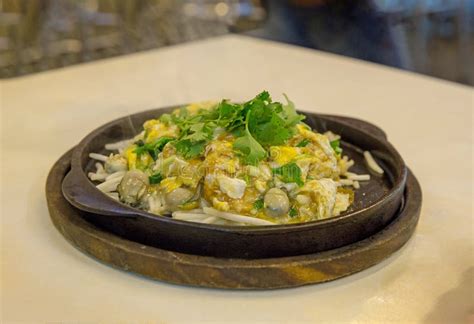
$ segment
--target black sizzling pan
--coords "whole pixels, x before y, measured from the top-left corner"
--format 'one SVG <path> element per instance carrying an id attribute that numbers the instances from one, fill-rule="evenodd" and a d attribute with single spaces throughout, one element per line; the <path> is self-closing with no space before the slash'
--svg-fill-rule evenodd
<path id="1" fill-rule="evenodd" d="M 364 161 L 363 151 L 369 149 L 385 171 L 383 176 L 372 174 L 370 182 L 361 182 L 361 188 L 355 191 L 355 201 L 349 210 L 337 217 L 304 223 L 287 225 L 259 226 L 229 226 L 205 224 L 176 220 L 169 217 L 159 216 L 131 207 L 116 201 L 96 189 L 94 183 L 88 179 L 87 173 L 93 170 L 94 162 L 88 157 L 91 152 L 109 154 L 104 149 L 105 144 L 132 137 L 141 131 L 143 122 L 171 111 L 177 107 L 169 107 L 142 112 L 118 119 L 100 127 L 92 132 L 81 141 L 74 150 L 71 163 L 71 170 L 63 181 L 62 190 L 65 197 L 75 207 L 86 212 L 84 216 L 89 221 L 98 226 L 119 236 L 145 244 L 179 252 L 220 257 L 245 258 L 262 258 L 301 255 L 337 248 L 366 238 L 382 229 L 390 222 L 401 206 L 407 173 L 407 169 L 401 156 L 387 140 L 383 131 L 371 124 L 352 118 L 301 112 L 307 116 L 306 123 L 319 132 L 329 130 L 341 135 L 343 152 L 356 162 L 351 171 L 358 173 L 370 173 Z"/>

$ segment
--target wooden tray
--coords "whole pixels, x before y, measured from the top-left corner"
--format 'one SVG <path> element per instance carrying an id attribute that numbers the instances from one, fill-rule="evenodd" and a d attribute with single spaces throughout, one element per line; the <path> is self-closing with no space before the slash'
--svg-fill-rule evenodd
<path id="1" fill-rule="evenodd" d="M 292 287 L 329 281 L 355 273 L 379 263 L 404 245 L 413 233 L 418 222 L 421 205 L 421 189 L 415 177 L 409 172 L 403 205 L 395 219 L 383 230 L 369 238 L 347 246 L 319 253 L 289 257 L 260 259 L 228 259 L 184 254 L 139 244 L 109 233 L 91 224 L 83 218 L 88 214 L 71 206 L 62 195 L 61 186 L 64 177 L 70 168 L 71 150 L 58 160 L 50 172 L 46 186 L 46 194 L 49 211 L 52 221 L 59 231 L 73 246 L 107 264 L 119 269 L 135 273 L 154 279 L 184 285 L 217 288 L 242 289 L 271 289 Z"/>

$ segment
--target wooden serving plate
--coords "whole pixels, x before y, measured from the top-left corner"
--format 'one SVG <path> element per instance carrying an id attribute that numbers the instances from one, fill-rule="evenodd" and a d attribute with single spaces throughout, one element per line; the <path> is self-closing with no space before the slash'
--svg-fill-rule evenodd
<path id="1" fill-rule="evenodd" d="M 113 267 L 145 276 L 150 278 L 177 284 L 203 287 L 237 289 L 272 289 L 292 287 L 329 281 L 355 273 L 377 264 L 402 247 L 413 234 L 419 218 L 422 196 L 420 186 L 413 174 L 409 172 L 402 206 L 394 219 L 386 228 L 366 239 L 337 249 L 311 254 L 278 258 L 252 259 L 220 258 L 180 253 L 140 244 L 109 233 L 85 221 L 89 214 L 71 206 L 63 196 L 60 185 L 70 168 L 71 150 L 58 160 L 50 172 L 46 186 L 46 194 L 51 220 L 62 235 L 74 246 L 85 253 Z"/>

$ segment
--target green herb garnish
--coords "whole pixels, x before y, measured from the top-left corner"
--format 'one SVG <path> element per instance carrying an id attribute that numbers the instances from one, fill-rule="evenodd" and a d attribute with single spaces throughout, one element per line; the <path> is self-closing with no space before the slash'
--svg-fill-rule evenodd
<path id="1" fill-rule="evenodd" d="M 296 208 L 294 207 L 292 207 L 289 211 L 288 215 L 293 218 L 294 217 L 298 215 L 298 212 Z"/>
<path id="2" fill-rule="evenodd" d="M 183 140 L 175 141 L 174 145 L 178 153 L 186 159 L 191 159 L 196 157 L 202 154 L 204 150 L 206 143 L 205 141 L 192 142 L 194 141 L 187 139 L 181 139 Z"/>
<path id="3" fill-rule="evenodd" d="M 252 135 L 262 146 L 280 145 L 284 144 L 294 133 L 295 118 L 292 114 L 297 114 L 291 106 L 286 106 L 288 109 L 284 109 L 282 104 L 277 102 L 272 102 L 271 98 L 268 92 L 264 91 L 252 100 L 244 104 L 248 110 L 246 121 L 249 130 Z M 301 116 L 298 121 L 302 120 L 303 116 L 298 115 L 296 116 Z"/>
<path id="4" fill-rule="evenodd" d="M 307 139 L 303 139 L 303 140 L 299 142 L 296 146 L 297 147 L 304 147 L 306 146 L 311 142 Z"/>
<path id="5" fill-rule="evenodd" d="M 158 158 L 158 154 L 162 151 L 165 145 L 169 142 L 174 140 L 174 138 L 170 137 L 161 137 L 156 140 L 150 143 L 145 143 L 141 140 L 135 142 L 136 147 L 135 152 L 138 156 L 147 153 L 155 160 Z"/>
<path id="6" fill-rule="evenodd" d="M 254 138 L 251 134 L 248 128 L 247 122 L 245 126 L 245 131 L 244 135 L 238 138 L 234 143 L 234 148 L 240 152 L 243 161 L 248 164 L 256 165 L 258 161 L 262 160 L 266 157 L 267 153 L 263 147 Z"/>
<path id="7" fill-rule="evenodd" d="M 217 127 L 221 127 L 229 130 L 233 129 L 236 125 L 240 126 L 239 119 L 241 119 L 239 106 L 230 103 L 224 100 L 213 109 L 209 110 L 204 109 L 198 112 L 194 115 L 189 115 L 185 108 L 181 109 L 178 114 L 174 114 L 164 119 L 169 119 L 180 128 L 180 135 L 178 139 L 174 144 L 178 153 L 187 159 L 200 156 L 204 152 L 204 148 L 212 138 Z"/>
<path id="8" fill-rule="evenodd" d="M 254 208 L 258 210 L 262 209 L 264 207 L 264 203 L 263 199 L 258 199 L 260 200 L 256 200 L 253 205 Z"/>
<path id="9" fill-rule="evenodd" d="M 282 106 L 286 116 L 286 123 L 288 127 L 290 127 L 294 126 L 306 118 L 305 116 L 297 113 L 296 110 L 294 103 L 290 100 L 289 99 L 286 94 L 283 94 L 287 102 L 287 104 Z"/>
<path id="10" fill-rule="evenodd" d="M 340 141 L 338 138 L 337 140 L 331 141 L 330 144 L 333 149 L 334 150 L 336 154 L 341 154 L 342 152 L 342 148 L 340 146 Z"/>
<path id="11" fill-rule="evenodd" d="M 272 169 L 273 174 L 278 175 L 279 175 L 282 181 L 286 183 L 297 183 L 301 187 L 304 183 L 302 179 L 302 175 L 301 170 L 296 163 L 292 162 L 281 167 Z"/>
<path id="12" fill-rule="evenodd" d="M 169 124 L 172 120 L 172 118 L 170 114 L 166 113 L 160 116 L 160 121 L 166 124 Z"/>
<path id="13" fill-rule="evenodd" d="M 287 99 L 286 106 L 278 102 L 273 102 L 268 92 L 264 91 L 253 99 L 243 104 L 232 103 L 227 100 L 222 101 L 211 110 L 203 109 L 195 114 L 189 114 L 184 107 L 176 114 L 165 114 L 161 116 L 160 121 L 177 125 L 180 131 L 178 139 L 174 144 L 179 154 L 186 158 L 196 157 L 202 155 L 203 149 L 213 137 L 217 127 L 222 128 L 238 137 L 234 143 L 234 148 L 240 155 L 245 164 L 256 164 L 267 156 L 267 147 L 275 145 L 282 145 L 296 133 L 295 125 L 306 117 L 297 113 L 292 102 Z"/>
<path id="14" fill-rule="evenodd" d="M 163 179 L 163 175 L 162 177 L 161 173 L 156 173 L 150 176 L 149 177 L 149 183 L 152 184 L 159 184 Z"/>
<path id="15" fill-rule="evenodd" d="M 280 103 L 272 101 L 268 92 L 264 91 L 258 95 L 252 100 L 243 105 L 242 111 L 246 112 L 245 119 L 245 130 L 234 144 L 234 148 L 238 150 L 241 154 L 245 163 L 250 164 L 255 164 L 266 157 L 267 153 L 264 147 L 284 144 L 295 132 L 294 126 L 300 121 L 304 119 L 304 116 L 297 114 L 292 103 L 290 101 L 284 106 Z"/>

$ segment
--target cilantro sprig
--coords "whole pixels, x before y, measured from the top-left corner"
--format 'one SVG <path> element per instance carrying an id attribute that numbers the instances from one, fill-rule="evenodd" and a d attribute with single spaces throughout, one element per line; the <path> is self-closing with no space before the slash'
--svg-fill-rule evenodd
<path id="1" fill-rule="evenodd" d="M 178 153 L 186 159 L 191 159 L 196 157 L 202 154 L 204 150 L 206 144 L 205 140 L 198 141 L 194 141 L 189 139 L 182 139 L 175 142 L 174 145 Z"/>
<path id="2" fill-rule="evenodd" d="M 275 145 L 282 145 L 295 134 L 295 125 L 305 117 L 296 113 L 293 103 L 287 99 L 288 105 L 283 105 L 278 102 L 273 102 L 268 92 L 264 91 L 250 101 L 243 104 L 242 111 L 246 112 L 246 116 L 244 122 L 244 130 L 234 143 L 234 148 L 239 151 L 245 163 L 250 164 L 255 164 L 267 156 L 267 152 L 265 148 Z"/>
<path id="3" fill-rule="evenodd" d="M 287 104 L 273 102 L 268 92 L 264 91 L 251 100 L 242 104 L 232 103 L 227 100 L 222 101 L 212 109 L 203 109 L 194 114 L 190 114 L 184 107 L 178 113 L 161 115 L 160 120 L 165 123 L 173 123 L 179 127 L 179 138 L 173 142 L 178 154 L 187 159 L 197 157 L 203 154 L 205 146 L 211 141 L 217 128 L 222 128 L 238 137 L 234 143 L 234 148 L 238 153 L 245 164 L 256 164 L 267 156 L 267 150 L 269 146 L 282 145 L 295 134 L 295 126 L 306 117 L 297 113 L 293 103 L 287 98 Z"/>
<path id="4" fill-rule="evenodd" d="M 243 136 L 238 137 L 234 144 L 234 148 L 239 151 L 241 155 L 243 160 L 246 164 L 250 164 L 255 165 L 259 161 L 266 157 L 267 153 L 263 147 L 255 139 L 252 135 L 249 130 L 248 122 L 246 122 L 245 127 L 245 132 Z M 250 111 L 247 113 L 250 114 Z M 249 119 L 247 116 L 247 120 Z"/>

